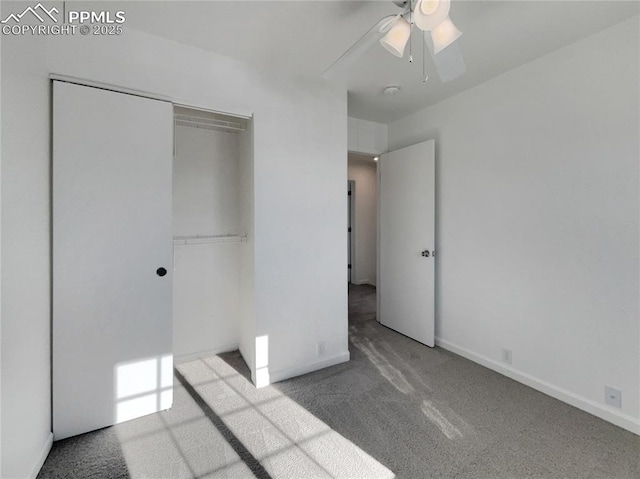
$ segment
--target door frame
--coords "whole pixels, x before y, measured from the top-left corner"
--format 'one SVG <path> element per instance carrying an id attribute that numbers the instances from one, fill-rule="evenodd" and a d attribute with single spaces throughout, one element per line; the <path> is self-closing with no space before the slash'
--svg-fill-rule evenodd
<path id="1" fill-rule="evenodd" d="M 182 107 L 239 118 L 251 122 L 252 128 L 256 117 L 251 110 L 238 110 L 232 111 L 213 109 L 191 101 L 160 93 L 127 87 L 121 84 L 115 84 L 98 81 L 82 77 L 77 77 L 60 73 L 52 72 L 48 75 L 49 90 L 51 94 L 49 105 L 53 115 L 53 87 L 55 81 L 103 90 L 110 92 L 134 96 L 147 99 L 167 102 L 174 107 Z M 51 284 L 50 315 L 49 319 L 52 325 L 49 335 L 49 343 L 51 352 L 49 360 L 51 371 L 49 382 L 51 391 L 53 388 L 53 342 L 54 338 L 53 323 L 53 267 L 50 268 Z M 51 426 L 53 430 L 54 408 L 53 393 L 50 402 Z M 53 258 L 53 231 L 49 233 L 49 244 Z M 49 161 L 53 163 L 53 149 L 51 149 Z M 253 366 L 245 359 L 250 368 L 253 374 Z M 53 203 L 49 214 L 53 215 Z M 50 139 L 53 143 L 53 130 Z M 173 314 L 170 322 L 173 324 Z M 253 143 L 253 129 L 251 135 Z M 175 141 L 175 135 L 171 136 Z M 175 147 L 173 143 L 172 153 Z M 173 273 L 171 279 L 173 280 Z"/>
<path id="2" fill-rule="evenodd" d="M 57 80 L 58 81 L 102 89 L 118 93 L 122 93 L 150 99 L 170 102 L 175 106 L 196 109 L 203 111 L 225 115 L 238 117 L 247 120 L 251 120 L 254 116 L 253 112 L 248 111 L 242 112 L 234 112 L 219 110 L 203 107 L 188 101 L 157 93 L 130 88 L 121 85 L 117 85 L 103 82 L 56 73 L 49 73 L 49 81 Z"/>
<path id="3" fill-rule="evenodd" d="M 349 200 L 348 215 L 348 236 L 349 250 L 348 263 L 350 267 L 348 271 L 348 284 L 355 284 L 356 274 L 356 218 L 355 214 L 356 208 L 355 209 L 356 197 L 356 180 L 347 180 L 348 186 L 348 196 Z"/>

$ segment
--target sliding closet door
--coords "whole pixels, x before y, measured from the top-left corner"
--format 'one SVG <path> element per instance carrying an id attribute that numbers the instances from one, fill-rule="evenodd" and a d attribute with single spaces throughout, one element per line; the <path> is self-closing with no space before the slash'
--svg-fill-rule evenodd
<path id="1" fill-rule="evenodd" d="M 171 229 L 172 147 L 172 104 L 130 95 L 54 81 L 53 102 L 53 427 L 55 439 L 71 436 L 168 408 L 172 402 L 172 233 Z"/>

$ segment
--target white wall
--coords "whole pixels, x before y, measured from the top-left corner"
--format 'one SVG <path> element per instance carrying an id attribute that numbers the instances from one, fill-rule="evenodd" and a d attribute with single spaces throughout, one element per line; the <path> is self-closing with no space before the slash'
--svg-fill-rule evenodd
<path id="1" fill-rule="evenodd" d="M 317 80 L 296 79 L 255 71 L 240 62 L 135 31 L 125 26 L 125 34 L 117 37 L 80 36 L 3 39 L 2 48 L 3 257 L 2 378 L 2 476 L 23 476 L 33 466 L 49 432 L 49 172 L 49 119 L 50 106 L 48 72 L 54 72 L 161 94 L 182 104 L 254 116 L 254 241 L 253 245 L 255 280 L 254 326 L 256 336 L 269 336 L 268 368 L 273 381 L 348 359 L 345 225 L 347 221 L 344 194 L 347 172 L 347 121 L 346 92 Z M 325 357 L 316 356 L 317 341 L 325 341 Z"/>
<path id="2" fill-rule="evenodd" d="M 240 310 L 242 298 L 240 294 L 240 255 L 241 243 L 209 243 L 200 244 L 174 245 L 173 336 L 173 355 L 178 360 L 190 359 L 237 349 L 240 341 Z"/>
<path id="3" fill-rule="evenodd" d="M 239 349 L 245 361 L 249 366 L 253 377 L 255 377 L 255 349 L 256 314 L 255 307 L 255 232 L 254 181 L 253 122 L 249 121 L 247 131 L 240 137 L 239 146 L 239 190 L 240 212 L 240 228 L 247 236 L 246 242 L 241 244 L 239 255 L 239 292 L 240 298 L 239 323 Z"/>
<path id="4" fill-rule="evenodd" d="M 240 205 L 239 198 L 239 133 L 229 133 L 193 127 L 175 126 L 175 152 L 173 172 L 173 228 L 174 236 L 195 236 L 239 234 Z"/>
<path id="5" fill-rule="evenodd" d="M 258 72 L 239 62 L 128 29 L 124 38 L 59 38 L 50 45 L 49 68 L 53 71 L 159 93 L 185 104 L 221 111 L 254 116 L 254 192 L 255 286 L 256 336 L 269 336 L 269 369 L 276 379 L 334 361 L 348 359 L 344 232 L 346 213 L 343 200 L 346 177 L 346 94 L 338 87 L 330 87 L 321 80 L 295 79 Z M 316 357 L 317 341 L 325 341 L 325 360 Z M 322 255 L 312 255 L 309 251 L 322 251 Z"/>
<path id="6" fill-rule="evenodd" d="M 355 213 L 352 223 L 355 228 L 351 231 L 355 236 L 355 252 L 352 273 L 355 273 L 352 282 L 356 284 L 376 284 L 377 238 L 377 171 L 376 164 L 371 157 L 349 153 L 348 158 L 348 179 L 355 181 Z"/>
<path id="7" fill-rule="evenodd" d="M 389 125 L 390 150 L 432 138 L 436 140 L 437 197 L 436 330 L 440 344 L 631 430 L 640 432 L 639 263 L 639 78 L 638 20 L 637 16 L 498 77 L 464 93 Z M 622 411 L 604 404 L 604 385 L 622 390 Z M 502 346 L 513 350 L 512 368 L 500 362 Z"/>
<path id="8" fill-rule="evenodd" d="M 2 461 L 1 478 L 25 478 L 37 472 L 52 440 L 50 402 L 50 209 L 49 84 L 44 80 L 46 51 L 40 39 L 29 36 L 14 38 L 2 35 L 1 46 L 2 75 L 1 80 L 2 117 L 1 122 L 1 197 L 2 259 L 1 282 L 2 301 L 1 372 L 1 395 L 0 454 Z M 1 2 L 0 16 L 4 17 L 8 3 Z"/>
<path id="9" fill-rule="evenodd" d="M 348 120 L 348 151 L 376 155 L 387 151 L 387 146 L 388 136 L 387 125 L 375 122 L 349 117 Z"/>

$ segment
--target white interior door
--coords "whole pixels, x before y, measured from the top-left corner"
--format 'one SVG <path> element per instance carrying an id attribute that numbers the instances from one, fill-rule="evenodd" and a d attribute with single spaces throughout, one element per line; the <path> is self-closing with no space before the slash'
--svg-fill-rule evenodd
<path id="1" fill-rule="evenodd" d="M 171 214 L 173 117 L 170 103 L 88 87 L 54 81 L 53 114 L 53 425 L 55 439 L 60 439 L 168 408 L 172 402 L 172 243 Z"/>
<path id="2" fill-rule="evenodd" d="M 379 181 L 379 262 L 377 294 L 378 298 L 378 320 L 386 326 L 429 346 L 434 346 L 434 262 L 435 240 L 434 230 L 435 208 L 435 164 L 434 141 L 431 140 L 387 153 L 381 156 L 378 163 Z"/>

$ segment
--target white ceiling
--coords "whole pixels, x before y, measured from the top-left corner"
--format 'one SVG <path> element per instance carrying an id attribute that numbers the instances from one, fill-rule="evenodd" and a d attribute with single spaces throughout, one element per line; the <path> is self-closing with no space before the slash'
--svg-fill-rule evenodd
<path id="1" fill-rule="evenodd" d="M 413 36 L 414 62 L 394 57 L 377 44 L 352 64 L 344 80 L 349 92 L 349 116 L 386 123 L 433 104 L 638 13 L 640 4 L 636 1 L 588 0 L 557 1 L 553 0 L 516 1 L 452 0 L 450 16 L 464 35 L 458 40 L 467 65 L 467 72 L 463 77 L 445 84 L 441 83 L 427 55 L 428 82 L 422 83 L 422 35 L 417 30 Z M 126 11 L 126 26 L 245 61 L 260 68 L 283 70 L 299 75 L 319 78 L 324 70 L 381 18 L 400 11 L 390 0 L 360 1 L 242 1 L 229 1 L 184 1 L 130 2 L 110 1 L 103 4 L 109 10 L 121 9 Z M 382 96 L 382 88 L 391 84 L 403 87 L 398 95 L 388 97 Z"/>

